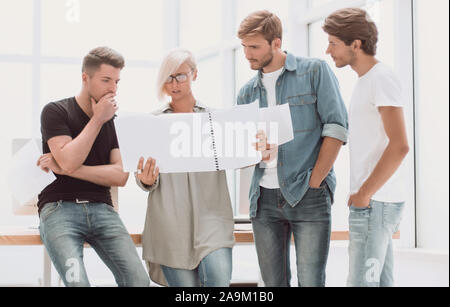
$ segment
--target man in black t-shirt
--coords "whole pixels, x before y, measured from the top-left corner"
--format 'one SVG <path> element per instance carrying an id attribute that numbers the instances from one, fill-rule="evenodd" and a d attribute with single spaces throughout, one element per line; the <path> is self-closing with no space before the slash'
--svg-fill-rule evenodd
<path id="1" fill-rule="evenodd" d="M 149 279 L 130 236 L 112 205 L 110 186 L 125 186 L 129 174 L 124 172 L 113 120 L 118 107 L 115 98 L 121 70 L 124 66 L 123 57 L 112 49 L 105 47 L 100 47 L 93 50 L 84 58 L 82 73 L 82 90 L 78 96 L 46 104 L 41 115 L 41 128 L 44 154 L 40 157 L 38 164 L 44 170 L 53 172 L 57 179 L 43 190 L 39 196 L 40 230 L 41 238 L 54 265 L 66 286 L 90 286 L 83 262 L 83 247 L 85 242 L 90 244 L 112 272 L 119 286 L 149 286 Z"/>

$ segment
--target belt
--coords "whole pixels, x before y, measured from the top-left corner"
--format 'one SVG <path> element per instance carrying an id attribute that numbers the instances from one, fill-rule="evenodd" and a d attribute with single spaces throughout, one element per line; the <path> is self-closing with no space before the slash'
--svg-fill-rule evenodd
<path id="1" fill-rule="evenodd" d="M 85 204 L 91 202 L 88 200 L 77 199 L 79 198 L 75 199 L 75 202 L 78 204 Z"/>

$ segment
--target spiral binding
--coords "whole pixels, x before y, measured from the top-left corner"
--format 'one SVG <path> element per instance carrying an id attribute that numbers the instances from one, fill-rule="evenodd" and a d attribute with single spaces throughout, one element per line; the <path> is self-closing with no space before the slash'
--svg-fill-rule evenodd
<path id="1" fill-rule="evenodd" d="M 212 146 L 213 148 L 216 171 L 220 171 L 219 164 L 217 150 L 215 140 L 214 130 L 213 128 L 212 117 L 211 112 L 208 112 L 208 116 L 210 124 L 210 130 L 212 141 Z"/>

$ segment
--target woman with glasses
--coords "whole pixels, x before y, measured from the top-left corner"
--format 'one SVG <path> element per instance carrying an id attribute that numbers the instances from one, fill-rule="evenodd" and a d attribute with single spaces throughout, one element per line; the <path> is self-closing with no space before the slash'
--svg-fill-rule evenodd
<path id="1" fill-rule="evenodd" d="M 233 228 L 234 224 L 225 171 L 213 172 L 160 174 L 155 160 L 149 157 L 146 162 L 141 158 L 135 175 L 137 183 L 143 190 L 149 192 L 146 220 L 142 238 L 143 257 L 148 266 L 151 279 L 158 284 L 179 287 L 227 287 L 230 283 L 232 268 L 232 248 L 234 244 Z M 197 78 L 196 60 L 188 50 L 176 49 L 168 54 L 161 65 L 158 78 L 158 98 L 162 100 L 168 95 L 171 102 L 155 114 L 205 112 L 207 108 L 199 104 L 192 93 L 191 85 Z"/>

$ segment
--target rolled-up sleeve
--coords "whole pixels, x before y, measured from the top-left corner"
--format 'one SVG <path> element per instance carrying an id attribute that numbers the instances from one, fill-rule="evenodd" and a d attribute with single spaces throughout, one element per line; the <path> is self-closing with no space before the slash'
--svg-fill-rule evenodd
<path id="1" fill-rule="evenodd" d="M 323 126 L 322 137 L 331 137 L 339 140 L 346 144 L 348 139 L 348 116 L 346 108 L 341 95 L 338 80 L 326 62 L 320 61 L 316 68 L 313 80 L 317 95 L 317 100 L 318 112 Z"/>
<path id="2" fill-rule="evenodd" d="M 347 129 L 342 126 L 338 124 L 325 124 L 323 128 L 322 135 L 322 137 L 329 137 L 334 138 L 340 140 L 345 144 L 347 143 L 348 137 L 348 129 Z"/>

